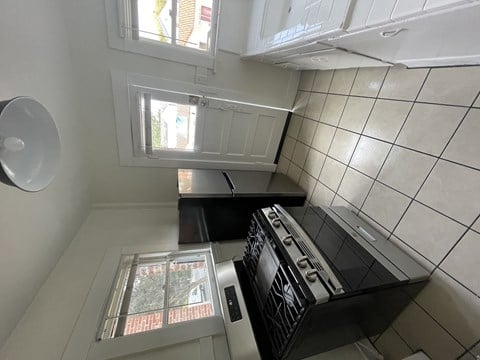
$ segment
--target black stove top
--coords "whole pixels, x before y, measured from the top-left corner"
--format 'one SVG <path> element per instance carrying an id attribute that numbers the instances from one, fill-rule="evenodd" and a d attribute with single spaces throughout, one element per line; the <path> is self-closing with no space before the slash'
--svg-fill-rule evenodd
<path id="1" fill-rule="evenodd" d="M 347 296 L 353 293 L 362 292 L 381 287 L 398 286 L 401 282 L 384 266 L 363 247 L 343 228 L 329 215 L 319 207 L 293 207 L 285 209 L 297 222 L 310 237 L 327 262 L 342 285 L 345 292 L 342 296 Z"/>

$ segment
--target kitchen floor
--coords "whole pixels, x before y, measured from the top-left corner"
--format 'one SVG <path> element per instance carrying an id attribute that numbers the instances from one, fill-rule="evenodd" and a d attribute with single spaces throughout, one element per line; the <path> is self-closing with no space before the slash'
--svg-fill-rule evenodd
<path id="1" fill-rule="evenodd" d="M 480 281 L 476 267 L 480 244 L 480 113 L 480 66 L 410 70 L 394 67 L 352 69 L 329 71 L 303 71 L 292 118 L 281 153 L 278 171 L 286 174 L 308 191 L 308 201 L 314 205 L 342 205 L 348 207 L 375 226 L 389 239 L 415 258 L 433 274 L 429 285 L 374 344 L 389 358 L 398 359 L 422 348 L 434 359 L 474 358 L 480 347 Z"/>

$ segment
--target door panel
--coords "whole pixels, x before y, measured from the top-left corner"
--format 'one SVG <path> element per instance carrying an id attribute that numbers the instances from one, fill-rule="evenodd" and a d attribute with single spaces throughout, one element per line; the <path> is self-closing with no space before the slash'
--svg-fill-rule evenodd
<path id="1" fill-rule="evenodd" d="M 249 105 L 235 103 L 214 99 L 210 99 L 207 106 L 200 110 L 199 122 L 203 125 L 199 126 L 202 142 L 200 146 L 202 157 L 208 159 L 212 158 L 235 161 L 250 162 L 273 163 L 285 124 L 287 112 L 283 111 Z"/>

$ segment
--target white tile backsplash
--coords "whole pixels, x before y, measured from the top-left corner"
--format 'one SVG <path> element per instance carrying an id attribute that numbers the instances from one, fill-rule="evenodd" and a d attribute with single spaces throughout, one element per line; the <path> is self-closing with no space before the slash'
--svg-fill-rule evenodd
<path id="1" fill-rule="evenodd" d="M 423 350 L 432 359 L 456 359 L 464 352 L 464 348 L 449 334 L 428 314 L 421 308 L 416 303 L 412 302 L 400 315 L 394 322 L 392 326 L 399 334 L 410 346 L 413 350 Z"/>
<path id="2" fill-rule="evenodd" d="M 378 176 L 378 180 L 390 186 L 411 197 L 413 197 L 416 193 L 432 168 L 436 160 L 434 157 L 406 149 L 394 145 L 381 171 Z"/>
<path id="3" fill-rule="evenodd" d="M 325 154 L 327 153 L 335 133 L 336 129 L 335 127 L 321 123 L 319 123 L 316 129 L 312 144 L 312 147 L 321 152 Z"/>
<path id="4" fill-rule="evenodd" d="M 416 98 L 428 72 L 428 69 L 407 69 L 395 67 L 389 68 L 389 70 L 379 95 L 379 97 L 383 98 L 412 101 Z"/>
<path id="5" fill-rule="evenodd" d="M 480 109 L 471 109 L 455 134 L 442 156 L 443 158 L 457 162 L 480 169 Z"/>
<path id="6" fill-rule="evenodd" d="M 438 68 L 432 69 L 418 97 L 418 101 L 466 106 L 470 106 L 478 93 L 478 85 L 480 82 L 480 67 L 460 67 Z"/>
<path id="7" fill-rule="evenodd" d="M 480 298 L 442 271 L 439 270 L 434 273 L 425 289 L 416 297 L 417 303 L 421 306 L 432 316 L 451 334 L 466 348 L 471 347 L 480 337 L 480 303 Z"/>
<path id="8" fill-rule="evenodd" d="M 304 112 L 305 117 L 315 120 L 319 120 L 321 114 L 323 110 L 324 104 L 326 99 L 326 95 L 321 93 L 311 93 L 309 98 L 306 104 L 305 105 L 306 108 Z"/>
<path id="9" fill-rule="evenodd" d="M 321 122 L 336 126 L 338 125 L 341 116 L 346 103 L 347 97 L 342 95 L 328 95 L 326 99 L 322 114 L 321 113 L 320 120 Z"/>
<path id="10" fill-rule="evenodd" d="M 287 172 L 287 176 L 291 178 L 295 183 L 298 183 L 302 172 L 302 168 L 292 163 L 291 162 Z"/>
<path id="11" fill-rule="evenodd" d="M 388 230 L 392 231 L 406 209 L 410 201 L 409 198 L 402 194 L 377 182 L 376 182 L 366 200 L 364 205 L 361 210 L 376 221 L 383 225 Z"/>
<path id="12" fill-rule="evenodd" d="M 437 156 L 439 156 L 467 111 L 465 108 L 441 105 L 416 103 L 413 107 L 398 137 L 396 143 L 413 149 Z"/>
<path id="13" fill-rule="evenodd" d="M 478 256 L 480 253 L 480 234 L 472 231 L 469 231 L 459 242 L 441 265 L 440 264 L 441 269 L 451 275 L 461 283 L 474 292 L 478 296 L 480 296 L 480 280 L 478 268 Z"/>
<path id="14" fill-rule="evenodd" d="M 302 91 L 298 91 L 295 99 L 293 108 L 292 112 L 297 115 L 302 116 L 304 116 L 307 106 L 310 95 L 310 93 L 308 92 Z"/>
<path id="15" fill-rule="evenodd" d="M 348 168 L 342 181 L 339 189 L 338 194 L 356 207 L 360 208 L 364 201 L 373 183 L 373 179 L 366 176 L 351 168 Z"/>
<path id="16" fill-rule="evenodd" d="M 298 140 L 308 145 L 311 145 L 315 132 L 318 123 L 316 121 L 305 118 L 304 118 L 300 129 L 298 135 Z"/>
<path id="17" fill-rule="evenodd" d="M 398 360 L 402 359 L 412 354 L 412 349 L 410 349 L 408 345 L 397 333 L 393 328 L 389 327 L 378 339 L 375 343 L 375 347 L 381 352 L 385 359 Z"/>
<path id="18" fill-rule="evenodd" d="M 327 187 L 320 182 L 318 180 L 315 187 L 315 189 L 311 198 L 311 203 L 315 206 L 330 206 L 331 203 L 335 195 L 335 193 Z"/>
<path id="19" fill-rule="evenodd" d="M 319 92 L 328 92 L 332 81 L 334 70 L 329 70 L 327 71 L 317 71 L 317 72 L 313 85 L 312 91 Z"/>
<path id="20" fill-rule="evenodd" d="M 351 91 L 351 95 L 367 96 L 372 97 L 376 97 L 379 92 L 388 69 L 387 67 L 380 67 L 376 68 L 363 68 L 359 69 L 354 83 Z"/>
<path id="21" fill-rule="evenodd" d="M 401 101 L 385 100 L 378 99 L 376 102 L 368 120 L 365 129 L 363 133 L 369 136 L 390 142 L 394 141 L 402 126 L 406 118 L 411 107 L 411 103 Z"/>
<path id="22" fill-rule="evenodd" d="M 357 143 L 360 136 L 351 132 L 339 129 L 338 128 L 335 134 L 330 148 L 328 154 L 329 155 L 337 160 L 346 164 L 348 163 L 355 149 Z"/>
<path id="23" fill-rule="evenodd" d="M 290 160 L 292 159 L 292 157 L 295 147 L 296 141 L 295 139 L 288 136 L 286 136 L 284 141 L 281 152 L 282 155 Z"/>
<path id="24" fill-rule="evenodd" d="M 326 156 L 320 152 L 312 148 L 311 148 L 309 152 L 305 163 L 304 170 L 305 171 L 316 179 L 318 179 L 321 170 L 325 160 Z"/>
<path id="25" fill-rule="evenodd" d="M 361 133 L 371 111 L 373 107 L 375 100 L 371 98 L 355 97 L 349 97 L 339 124 L 339 127 L 349 130 L 354 132 Z"/>
<path id="26" fill-rule="evenodd" d="M 351 160 L 350 166 L 374 178 L 376 177 L 392 146 L 385 142 L 368 137 L 362 136 L 360 139 L 353 156 Z"/>
<path id="27" fill-rule="evenodd" d="M 397 236 L 407 244 L 420 253 L 433 263 L 437 265 L 453 247 L 467 229 L 465 226 L 461 225 L 431 209 L 419 203 L 414 201 L 408 209 L 394 233 Z"/>
<path id="28" fill-rule="evenodd" d="M 299 90 L 310 91 L 312 90 L 313 83 L 316 71 L 303 71 L 301 74 L 300 80 L 298 88 Z"/>
<path id="29" fill-rule="evenodd" d="M 302 168 L 303 168 L 308 154 L 309 147 L 298 141 L 297 141 L 292 157 L 292 162 L 298 166 Z"/>
<path id="30" fill-rule="evenodd" d="M 343 94 L 347 95 L 349 94 L 355 78 L 358 69 L 343 69 L 341 70 L 335 70 L 329 91 L 330 93 L 339 94 Z"/>
<path id="31" fill-rule="evenodd" d="M 436 165 L 424 184 L 417 197 L 418 200 L 451 217 L 466 225 L 470 225 L 480 212 L 480 171 L 469 168 L 442 160 L 440 160 Z"/>
<path id="32" fill-rule="evenodd" d="M 316 184 L 316 179 L 311 176 L 304 171 L 300 176 L 299 185 L 307 194 L 307 201 L 310 201 L 312 195 Z"/>
<path id="33" fill-rule="evenodd" d="M 382 68 L 317 71 L 312 82 L 313 92 L 298 91 L 296 112 L 301 113 L 289 131 L 283 147 L 278 168 L 300 183 L 307 192 L 313 205 L 332 205 L 349 207 L 397 246 L 433 274 L 431 283 L 399 317 L 385 334 L 379 337 L 377 343 L 387 359 L 399 359 L 410 351 L 423 349 L 431 359 L 473 359 L 473 354 L 480 349 L 475 343 L 480 340 L 478 300 L 480 295 L 480 278 L 478 274 L 478 256 L 480 248 L 480 186 L 479 109 L 468 110 L 471 103 L 480 108 L 480 66 L 451 68 L 419 69 Z M 302 88 L 309 88 L 311 73 L 302 77 Z M 305 110 L 310 97 L 308 121 L 303 120 L 301 112 Z M 310 142 L 310 131 L 316 124 L 310 120 L 320 120 Z M 303 168 L 291 162 L 293 156 L 298 165 L 307 153 Z M 301 144 L 295 153 L 297 139 Z M 351 157 L 352 144 L 356 144 Z"/>
<path id="34" fill-rule="evenodd" d="M 346 169 L 346 165 L 343 164 L 329 157 L 327 157 L 320 175 L 319 180 L 328 187 L 333 190 L 337 190 L 344 173 Z"/>
<path id="35" fill-rule="evenodd" d="M 302 125 L 302 117 L 297 115 L 292 115 L 287 131 L 287 135 L 293 138 L 297 138 L 299 134 L 300 129 Z"/>

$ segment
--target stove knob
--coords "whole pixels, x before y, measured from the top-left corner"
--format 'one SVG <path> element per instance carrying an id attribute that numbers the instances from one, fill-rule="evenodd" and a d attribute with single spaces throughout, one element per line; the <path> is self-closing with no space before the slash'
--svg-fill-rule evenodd
<path id="1" fill-rule="evenodd" d="M 277 228 L 280 227 L 281 223 L 279 219 L 276 219 L 272 221 L 273 226 Z"/>
<path id="2" fill-rule="evenodd" d="M 276 215 L 275 211 L 271 210 L 268 214 L 268 217 L 271 219 L 275 219 L 277 217 L 277 213 Z"/>
<path id="3" fill-rule="evenodd" d="M 313 282 L 315 282 L 317 278 L 317 271 L 312 269 L 311 270 L 307 270 L 305 273 L 305 277 L 308 281 Z"/>
<path id="4" fill-rule="evenodd" d="M 284 243 L 286 246 L 290 246 L 292 243 L 292 235 L 286 235 L 286 236 L 282 238 L 283 245 Z"/>
<path id="5" fill-rule="evenodd" d="M 306 268 L 308 264 L 308 257 L 306 256 L 299 256 L 296 261 L 297 265 L 301 268 Z"/>

